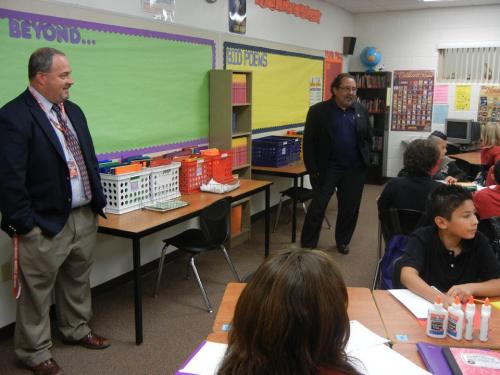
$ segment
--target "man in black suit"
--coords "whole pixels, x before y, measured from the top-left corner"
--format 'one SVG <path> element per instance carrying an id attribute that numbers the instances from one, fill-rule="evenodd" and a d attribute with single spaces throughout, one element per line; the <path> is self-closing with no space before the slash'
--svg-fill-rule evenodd
<path id="1" fill-rule="evenodd" d="M 308 112 L 305 125 L 303 144 L 303 152 L 305 165 L 309 175 L 314 194 L 306 215 L 301 237 L 302 247 L 314 249 L 317 245 L 325 212 L 332 194 L 337 190 L 338 210 L 335 232 L 335 238 L 338 251 L 346 255 L 349 251 L 349 244 L 355 228 L 357 221 L 367 167 L 370 165 L 369 154 L 372 143 L 372 134 L 367 110 L 363 106 L 356 102 L 356 82 L 353 76 L 343 72 L 336 77 L 331 86 L 332 98 L 326 101 L 313 105 Z"/>
<path id="2" fill-rule="evenodd" d="M 70 88 L 73 84 L 70 65 L 64 53 L 52 48 L 40 48 L 31 55 L 28 67 L 30 85 L 24 92 L 0 109 L 0 207 L 2 217 L 1 228 L 14 238 L 14 260 L 19 259 L 19 281 L 20 293 L 18 297 L 15 338 L 15 349 L 17 357 L 37 374 L 61 374 L 62 370 L 52 358 L 50 351 L 52 345 L 50 327 L 49 310 L 54 289 L 58 327 L 64 338 L 65 343 L 81 345 L 93 349 L 102 349 L 110 345 L 106 339 L 93 333 L 88 326 L 91 315 L 91 298 L 89 277 L 93 260 L 92 253 L 96 238 L 97 214 L 103 215 L 103 208 L 106 203 L 101 187 L 96 156 L 85 116 L 79 107 L 68 100 Z"/>

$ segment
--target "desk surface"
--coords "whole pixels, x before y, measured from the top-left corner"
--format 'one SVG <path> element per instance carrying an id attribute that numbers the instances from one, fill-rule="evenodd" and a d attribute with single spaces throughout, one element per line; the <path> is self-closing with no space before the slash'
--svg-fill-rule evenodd
<path id="1" fill-rule="evenodd" d="M 387 337 L 387 334 L 370 291 L 368 288 L 364 288 L 348 287 L 349 302 L 348 311 L 349 318 L 352 320 L 357 320 L 371 330 L 381 336 Z M 242 283 L 229 283 L 227 286 L 214 322 L 213 328 L 213 332 L 207 339 L 211 341 L 222 342 L 227 342 L 227 333 L 221 330 L 223 325 L 230 323 L 233 317 L 237 301 L 246 284 Z"/>
<path id="2" fill-rule="evenodd" d="M 476 151 L 472 152 L 462 153 L 451 155 L 449 155 L 451 158 L 464 161 L 470 164 L 475 165 L 481 165 L 481 160 L 480 153 L 479 151 Z"/>
<path id="3" fill-rule="evenodd" d="M 500 349 L 500 312 L 493 307 L 489 327 L 490 339 L 486 342 L 481 342 L 478 338 L 479 334 L 478 330 L 474 330 L 474 338 L 472 341 L 462 340 L 458 341 L 450 338 L 440 339 L 435 339 L 426 335 L 425 329 L 408 309 L 385 290 L 374 290 L 373 295 L 379 312 L 390 340 L 396 344 L 401 343 L 415 344 L 419 342 L 427 342 L 439 345 L 473 347 L 486 347 Z M 397 339 L 396 335 L 405 335 L 408 341 L 401 341 Z"/>
<path id="4" fill-rule="evenodd" d="M 252 180 L 240 179 L 240 188 L 224 194 L 205 193 L 205 192 L 183 195 L 179 198 L 189 203 L 188 205 L 180 208 L 165 212 L 159 212 L 142 209 L 119 215 L 113 214 L 107 214 L 107 219 L 99 218 L 99 232 L 113 234 L 119 232 L 124 236 L 144 235 L 157 230 L 161 227 L 167 225 L 172 225 L 198 215 L 201 210 L 213 202 L 228 196 L 237 199 L 248 195 L 256 190 L 263 189 L 267 186 L 272 184 L 272 182 L 260 180 Z"/>
<path id="5" fill-rule="evenodd" d="M 280 167 L 270 167 L 256 166 L 252 166 L 252 172 L 258 174 L 279 176 L 286 177 L 298 177 L 306 175 L 307 173 L 305 166 L 302 160 L 295 163 Z"/>

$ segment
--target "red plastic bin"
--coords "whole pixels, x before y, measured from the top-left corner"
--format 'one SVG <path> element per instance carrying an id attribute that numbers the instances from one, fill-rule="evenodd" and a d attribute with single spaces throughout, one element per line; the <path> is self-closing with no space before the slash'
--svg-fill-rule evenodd
<path id="1" fill-rule="evenodd" d="M 209 163 L 203 158 L 189 158 L 181 161 L 180 176 L 180 181 L 179 185 L 181 193 L 186 194 L 194 193 L 200 191 L 200 185 L 208 182 L 209 178 Z"/>
<path id="2" fill-rule="evenodd" d="M 221 151 L 219 155 L 210 157 L 210 167 L 211 173 L 209 173 L 209 176 L 219 183 L 227 183 L 233 181 L 232 170 L 233 165 L 232 158 L 232 151 Z"/>

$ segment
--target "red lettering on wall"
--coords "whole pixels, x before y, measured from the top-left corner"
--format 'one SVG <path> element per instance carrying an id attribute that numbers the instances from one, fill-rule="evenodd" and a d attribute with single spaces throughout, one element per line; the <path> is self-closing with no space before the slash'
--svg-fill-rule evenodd
<path id="1" fill-rule="evenodd" d="M 322 14 L 320 10 L 312 8 L 306 5 L 299 3 L 294 3 L 287 0 L 255 0 L 255 4 L 263 8 L 267 8 L 269 9 L 287 13 L 306 20 L 319 24 L 321 19 Z"/>

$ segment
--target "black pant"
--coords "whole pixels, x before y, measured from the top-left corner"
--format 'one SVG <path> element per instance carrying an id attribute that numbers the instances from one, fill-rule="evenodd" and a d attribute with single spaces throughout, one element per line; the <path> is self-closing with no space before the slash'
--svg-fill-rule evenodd
<path id="1" fill-rule="evenodd" d="M 362 168 L 346 170 L 332 169 L 327 171 L 319 180 L 311 179 L 311 183 L 314 193 L 313 198 L 308 208 L 303 227 L 301 237 L 301 245 L 305 248 L 316 248 L 318 242 L 326 209 L 333 193 L 337 190 L 338 211 L 335 232 L 335 238 L 337 245 L 342 244 L 349 244 L 356 226 L 366 173 L 366 169 Z"/>

